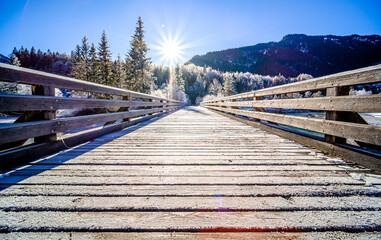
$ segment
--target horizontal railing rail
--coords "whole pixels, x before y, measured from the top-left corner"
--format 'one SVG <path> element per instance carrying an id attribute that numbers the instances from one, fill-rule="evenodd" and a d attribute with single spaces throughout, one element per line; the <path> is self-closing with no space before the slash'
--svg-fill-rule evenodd
<path id="1" fill-rule="evenodd" d="M 182 107 L 184 103 L 174 100 L 107 86 L 67 77 L 0 63 L 0 81 L 31 85 L 31 95 L 0 94 L 0 112 L 21 114 L 14 123 L 0 124 L 0 169 L 6 169 L 61 150 L 81 143 L 111 132 L 120 130 L 126 127 L 164 114 Z M 56 88 L 90 93 L 99 98 L 73 97 L 63 97 L 55 96 Z M 67 117 L 57 117 L 57 110 L 78 109 L 83 114 Z M 75 136 L 69 134 L 66 136 L 61 134 L 67 132 L 71 133 L 75 131 Z M 94 129 L 89 131 L 90 126 Z"/>
<path id="2" fill-rule="evenodd" d="M 378 125 L 369 125 L 365 119 L 363 119 L 359 113 L 381 113 L 381 94 L 367 95 L 349 95 L 350 91 L 350 87 L 362 85 L 377 84 L 381 82 L 381 65 L 368 67 L 303 81 L 295 83 L 263 89 L 202 102 L 201 106 L 222 112 L 251 119 L 255 122 L 284 128 L 291 127 L 290 129 L 297 128 L 324 134 L 324 142 L 335 145 L 345 145 L 351 143 L 348 147 L 358 150 L 362 149 L 372 153 L 378 154 L 381 148 L 381 127 Z M 308 110 L 325 112 L 324 119 L 308 117 L 296 116 L 281 113 L 282 109 Z M 314 92 L 321 91 L 323 96 L 312 98 L 304 98 L 303 96 L 307 91 Z M 299 92 L 298 97 L 289 96 Z"/>

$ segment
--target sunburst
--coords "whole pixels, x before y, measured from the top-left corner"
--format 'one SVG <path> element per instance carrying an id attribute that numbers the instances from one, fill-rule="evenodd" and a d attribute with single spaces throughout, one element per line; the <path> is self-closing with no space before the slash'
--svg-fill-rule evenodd
<path id="1" fill-rule="evenodd" d="M 160 34 L 161 39 L 159 40 L 158 41 L 158 45 L 154 44 L 151 45 L 151 48 L 156 50 L 159 52 L 156 54 L 160 56 L 159 62 L 164 63 L 162 64 L 173 66 L 182 63 L 187 60 L 184 58 L 185 52 L 184 50 L 190 47 L 188 44 L 184 44 L 182 39 L 180 37 L 179 33 L 173 34 L 169 31 L 166 33 L 162 30 L 161 29 Z"/>

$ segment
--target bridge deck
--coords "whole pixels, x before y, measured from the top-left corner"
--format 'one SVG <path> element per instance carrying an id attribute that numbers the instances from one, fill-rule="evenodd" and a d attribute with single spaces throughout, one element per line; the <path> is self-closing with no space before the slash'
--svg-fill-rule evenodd
<path id="1" fill-rule="evenodd" d="M 5 175 L 0 180 L 0 227 L 2 232 L 12 232 L 0 237 L 18 238 L 96 238 L 153 238 L 172 237 L 176 239 L 203 238 L 207 239 L 281 238 L 293 238 L 380 237 L 379 232 L 360 233 L 364 231 L 381 231 L 381 225 L 381 176 L 370 174 L 367 170 L 324 155 L 317 151 L 243 124 L 200 107 L 189 107 L 160 118 L 97 139 L 85 144 L 39 160 Z"/>

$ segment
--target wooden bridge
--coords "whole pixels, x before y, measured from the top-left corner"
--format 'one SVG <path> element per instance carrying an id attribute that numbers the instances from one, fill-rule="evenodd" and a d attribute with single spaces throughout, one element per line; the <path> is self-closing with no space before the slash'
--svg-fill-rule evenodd
<path id="1" fill-rule="evenodd" d="M 381 65 L 233 96 L 202 103 L 202 107 L 184 107 L 179 102 L 17 67 L 0 64 L 0 80 L 32 85 L 32 95 L 0 95 L 0 112 L 24 112 L 14 123 L 0 125 L 0 164 L 3 171 L 0 180 L 0 239 L 270 239 L 274 238 L 293 239 L 336 239 L 379 238 L 381 229 L 381 187 L 380 163 L 381 127 L 367 124 L 366 116 L 361 112 L 381 112 L 381 95 L 348 96 L 349 86 L 381 83 Z M 281 108 L 320 110 L 325 112 L 326 119 L 285 115 L 273 110 Z M 91 92 L 102 99 L 56 97 L 54 88 L 60 88 Z M 74 108 L 98 109 L 81 116 L 57 118 L 56 110 Z M 288 99 L 286 93 L 325 90 L 326 97 Z M 119 96 L 117 100 L 107 96 Z M 104 111 L 112 107 L 112 112 Z"/>

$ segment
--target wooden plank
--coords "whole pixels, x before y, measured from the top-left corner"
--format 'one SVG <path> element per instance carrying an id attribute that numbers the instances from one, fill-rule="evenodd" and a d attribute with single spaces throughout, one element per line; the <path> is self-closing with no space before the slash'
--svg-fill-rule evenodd
<path id="1" fill-rule="evenodd" d="M 185 166 L 167 165 L 144 165 L 140 166 L 132 165 L 106 165 L 101 167 L 102 171 L 125 171 L 127 175 L 127 173 L 134 173 L 136 174 L 141 173 L 150 174 L 148 173 L 160 175 L 164 173 L 169 174 L 173 173 L 180 172 L 184 174 L 189 171 L 191 172 L 200 171 L 245 171 L 300 171 L 339 171 L 344 169 L 339 166 L 334 165 L 330 165 L 324 166 L 314 165 L 278 166 L 255 165 L 251 166 L 218 165 L 212 165 L 208 166 L 200 165 L 191 166 L 183 165 Z M 47 170 L 77 170 L 96 171 L 100 171 L 100 166 L 94 165 L 31 165 L 26 167 L 30 170 L 34 169 Z"/>
<path id="2" fill-rule="evenodd" d="M 109 185 L 101 186 L 79 185 L 75 186 L 71 185 L 48 185 L 43 184 L 39 185 L 0 185 L 0 196 L 76 196 L 133 197 L 146 197 L 153 196 L 162 197 L 166 196 L 171 197 L 199 197 L 203 196 L 208 197 L 224 196 L 229 197 L 242 197 L 246 196 L 251 197 L 302 197 L 329 196 L 334 197 L 355 196 L 364 196 L 381 197 L 381 189 L 373 186 L 349 185 L 308 186 L 298 185 L 292 186 L 278 185 L 280 186 L 230 185 L 161 185 Z"/>
<path id="3" fill-rule="evenodd" d="M 269 121 L 300 128 L 332 135 L 346 138 L 350 138 L 356 140 L 377 145 L 381 145 L 381 127 L 361 124 L 342 122 L 335 121 L 301 117 L 293 116 L 289 116 L 271 113 L 256 112 L 231 109 L 216 107 L 207 107 L 209 108 L 234 114 L 248 117 L 257 118 L 262 120 Z"/>
<path id="4" fill-rule="evenodd" d="M 262 157 L 262 159 L 231 159 L 227 158 L 217 159 L 210 159 L 196 158 L 192 159 L 176 158 L 169 158 L 165 157 L 161 158 L 145 158 L 141 159 L 133 158 L 126 159 L 122 157 L 116 158 L 104 158 L 98 157 L 98 158 L 78 156 L 74 157 L 70 156 L 59 156 L 51 158 L 38 161 L 39 162 L 32 162 L 39 165 L 44 164 L 106 164 L 111 164 L 131 165 L 136 164 L 145 165 L 143 164 L 150 165 L 164 164 L 167 165 L 194 165 L 199 164 L 203 165 L 214 164 L 245 165 L 295 165 L 299 164 L 312 165 L 343 164 L 345 163 L 339 161 L 331 163 L 327 163 L 327 160 L 317 159 L 313 157 L 309 158 L 304 158 L 294 159 L 290 157 L 286 158 L 269 158 L 269 159 Z M 66 162 L 69 158 L 71 162 Z"/>
<path id="5" fill-rule="evenodd" d="M 128 112 L 114 113 L 100 114 L 83 116 L 75 117 L 63 118 L 52 120 L 40 121 L 24 123 L 10 124 L 0 126 L 0 144 L 5 143 L 12 142 L 28 138 L 46 135 L 46 134 L 53 133 L 63 132 L 69 130 L 89 126 L 95 124 L 126 118 L 131 118 L 140 116 L 149 113 L 155 113 L 161 111 L 161 109 L 149 109 L 147 110 L 133 110 Z M 165 109 L 172 109 L 172 107 L 168 107 Z"/>
<path id="6" fill-rule="evenodd" d="M 202 233 L 180 232 L 100 232 L 22 232 L 0 233 L 0 238 L 11 240 L 29 239 L 29 240 L 52 239 L 72 240 L 95 239 L 102 239 L 113 240 L 128 239 L 132 240 L 141 239 L 159 240 L 163 239 L 182 240 L 198 239 L 209 240 L 231 239 L 232 240 L 251 240 L 255 239 L 259 240 L 284 239 L 290 240 L 291 239 L 319 239 L 323 240 L 338 239 L 362 239 L 360 240 L 375 239 L 381 237 L 380 232 L 360 232 L 356 233 L 337 231 L 333 232 L 327 231 L 329 232 L 301 232 L 297 233 L 293 232 L 227 232 Z"/>
<path id="7" fill-rule="evenodd" d="M 68 212 L 3 212 L 0 221 L 0 231 L 98 231 L 172 231 L 181 231 L 185 232 L 204 231 L 213 232 L 223 230 L 227 232 L 245 231 L 249 232 L 256 231 L 283 231 L 287 232 L 304 231 L 325 231 L 329 230 L 364 231 L 381 231 L 381 226 L 380 222 L 381 216 L 381 212 L 357 211 L 323 211 L 301 212 L 298 211 L 294 212 L 242 212 L 238 213 L 234 212 L 187 212 L 80 212 L 76 213 Z"/>
<path id="8" fill-rule="evenodd" d="M 53 74 L 30 69 L 24 68 L 2 63 L 0 63 L 0 81 L 8 81 L 20 83 L 24 84 L 37 85 L 43 85 L 47 87 L 52 87 L 75 90 L 94 92 L 124 96 L 130 96 L 128 97 L 147 99 L 163 100 L 169 102 L 179 102 L 174 100 L 157 97 L 141 93 L 125 90 L 119 88 L 111 87 L 103 85 L 81 80 L 76 79 Z"/>
<path id="9" fill-rule="evenodd" d="M 122 148 L 118 148 L 106 149 L 105 148 L 101 149 L 96 148 L 92 150 L 92 153 L 98 153 L 103 154 L 111 152 L 118 154 L 123 154 L 132 155 L 136 153 L 150 155 L 154 154 L 156 156 L 161 154 L 159 153 L 165 153 L 165 155 L 172 155 L 173 152 L 177 155 L 188 154 L 186 155 L 199 154 L 203 154 L 204 156 L 217 154 L 228 155 L 249 155 L 257 153 L 268 152 L 296 153 L 301 154 L 308 154 L 312 152 L 308 149 L 293 148 L 283 147 L 272 148 L 254 149 L 196 149 L 163 149 L 159 148 L 149 149 L 145 149 L 143 153 L 141 149 L 126 149 Z M 75 148 L 70 151 L 71 153 L 82 152 L 88 152 L 88 149 L 79 148 Z M 118 151 L 112 151 L 116 149 Z"/>
<path id="10" fill-rule="evenodd" d="M 82 197 L 60 196 L 2 196 L 0 200 L 0 209 L 4 211 L 107 211 L 150 211 L 154 212 L 161 211 L 205 211 L 276 211 L 317 211 L 321 210 L 340 211 L 356 210 L 357 211 L 381 211 L 381 198 L 374 198 L 358 196 L 340 197 L 292 197 L 292 199 L 288 199 L 280 197 L 184 197 Z"/>
<path id="11" fill-rule="evenodd" d="M 215 176 L 207 177 L 200 176 L 196 177 L 192 176 L 144 176 L 104 177 L 100 176 L 96 177 L 66 176 L 35 176 L 31 178 L 23 176 L 10 176 L 0 179 L 0 185 L 15 185 L 19 184 L 32 185 L 46 184 L 53 185 L 99 185 L 135 185 L 139 184 L 150 185 L 235 185 L 260 185 L 264 186 L 281 185 L 364 185 L 368 183 L 364 180 L 341 176 L 327 176 L 323 177 L 315 176 L 314 178 L 301 176 L 297 177 L 293 176 L 288 177 L 288 176 L 259 177 L 253 176 L 247 177 L 243 176 L 233 177 L 220 176 L 215 172 Z M 374 178 L 371 185 L 381 185 L 381 179 Z"/>
<path id="12" fill-rule="evenodd" d="M 15 111 L 48 110 L 68 109 L 85 108 L 99 108 L 122 107 L 135 107 L 158 106 L 177 106 L 180 104 L 176 103 L 150 102 L 144 101 L 129 101 L 119 100 L 97 99 L 75 98 L 56 97 L 40 96 L 16 95 L 0 95 L 0 111 Z"/>
<path id="13" fill-rule="evenodd" d="M 251 107 L 274 108 L 282 108 L 303 109 L 310 110 L 333 111 L 339 111 L 362 112 L 381 112 L 381 96 L 377 95 L 366 95 L 362 96 L 347 96 L 333 97 L 311 98 L 282 99 L 273 100 L 251 101 L 237 101 L 233 102 L 213 103 L 207 104 L 210 106 L 218 106 Z"/>
<path id="14" fill-rule="evenodd" d="M 122 155 L 124 154 L 109 156 L 99 155 L 84 155 L 80 153 L 79 154 L 61 154 L 53 157 L 54 159 L 61 160 L 74 159 L 78 159 L 78 161 L 89 159 L 96 161 L 97 160 L 104 160 L 106 164 L 108 160 L 109 161 L 125 161 L 127 162 L 136 160 L 139 161 L 159 161 L 163 162 L 168 161 L 168 162 L 177 161 L 181 164 L 181 161 L 189 161 L 190 163 L 196 161 L 200 162 L 205 161 L 229 161 L 227 160 L 236 161 L 262 161 L 263 164 L 267 161 L 277 160 L 282 161 L 307 160 L 328 159 L 324 157 L 317 158 L 311 155 L 291 154 L 284 154 L 280 152 L 279 154 L 275 153 L 262 153 L 257 155 L 247 156 L 231 155 L 233 156 L 220 156 L 216 155 L 210 156 L 182 156 L 181 158 L 176 155 L 168 156 L 154 156 L 138 155 L 140 156 L 132 155 Z M 71 151 L 66 151 L 68 153 Z"/>
<path id="15" fill-rule="evenodd" d="M 182 177 L 186 176 L 193 177 L 214 177 L 212 176 L 221 177 L 280 177 L 284 176 L 291 177 L 326 177 L 324 176 L 348 177 L 348 173 L 358 174 L 365 182 L 366 180 L 365 174 L 369 172 L 369 170 L 349 168 L 349 169 L 342 168 L 341 170 L 319 170 L 309 171 L 304 169 L 291 171 L 284 170 L 270 171 L 256 171 L 244 170 L 236 171 L 222 170 L 218 171 L 214 170 L 205 170 L 201 171 L 197 170 L 189 171 L 173 171 L 168 173 L 162 172 L 147 172 L 139 171 L 113 170 L 104 170 L 100 171 L 92 170 L 87 170 L 80 167 L 76 169 L 56 170 L 54 165 L 47 169 L 23 169 L 11 172 L 8 176 L 18 176 L 31 177 L 35 175 L 42 176 L 69 176 L 76 177 L 74 176 L 83 177 L 130 177 L 145 176 Z M 102 165 L 97 167 L 102 168 Z M 268 166 L 269 169 L 272 166 Z M 370 184 L 373 181 L 369 181 Z"/>

